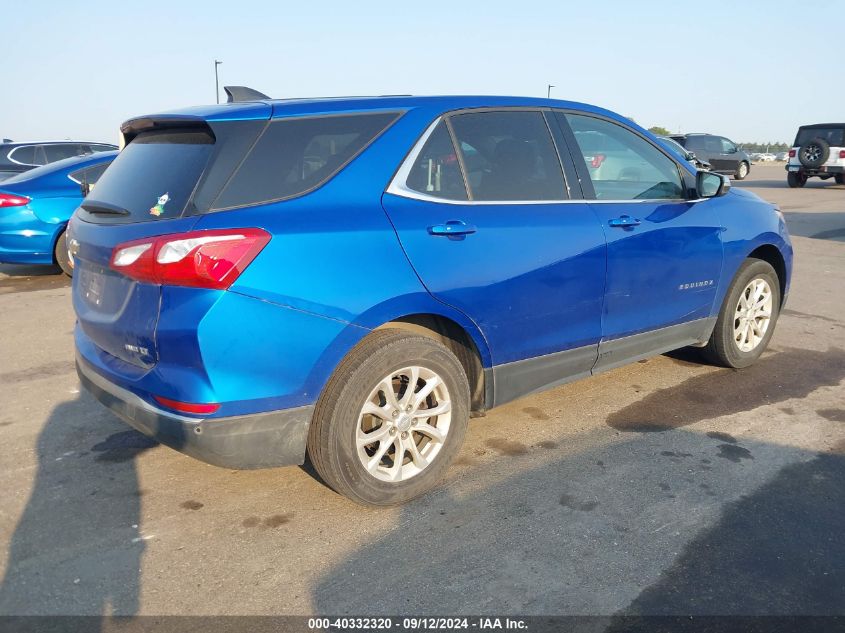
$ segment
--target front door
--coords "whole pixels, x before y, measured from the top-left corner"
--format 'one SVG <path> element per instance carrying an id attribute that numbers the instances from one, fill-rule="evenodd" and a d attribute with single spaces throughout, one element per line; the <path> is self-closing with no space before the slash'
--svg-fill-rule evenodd
<path id="1" fill-rule="evenodd" d="M 586 193 L 603 226 L 608 244 L 607 277 L 602 324 L 602 343 L 597 369 L 614 366 L 638 357 L 695 342 L 707 331 L 722 267 L 721 225 L 708 200 L 689 200 L 679 164 L 666 152 L 628 127 L 603 118 L 573 113 L 558 113 L 561 126 L 569 126 L 567 137 L 574 140 L 573 157 L 592 190 Z M 594 168 L 583 156 L 595 156 L 597 145 L 604 148 L 601 168 Z"/>

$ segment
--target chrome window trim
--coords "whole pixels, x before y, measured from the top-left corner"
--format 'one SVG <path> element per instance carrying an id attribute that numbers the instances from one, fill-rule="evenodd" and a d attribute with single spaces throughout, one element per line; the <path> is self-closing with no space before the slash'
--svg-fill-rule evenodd
<path id="1" fill-rule="evenodd" d="M 31 144 L 27 145 L 21 145 L 14 148 L 7 154 L 7 159 L 11 162 L 19 165 L 31 167 L 36 166 L 40 166 L 36 163 L 26 163 L 16 160 L 13 156 L 18 150 L 31 147 L 37 147 L 37 144 Z"/>
<path id="2" fill-rule="evenodd" d="M 581 204 L 642 204 L 659 202 L 664 204 L 681 203 L 694 203 L 704 201 L 708 198 L 701 198 L 693 200 L 681 199 L 641 199 L 631 200 L 621 199 L 609 200 L 587 199 L 531 200 L 502 200 L 498 201 L 488 200 L 457 200 L 438 197 L 414 190 L 407 186 L 407 181 L 414 164 L 429 138 L 440 122 L 444 120 L 446 115 L 441 115 L 436 118 L 426 129 L 406 157 L 391 181 L 385 192 L 399 197 L 443 204 L 480 206 L 503 205 L 538 205 Z"/>

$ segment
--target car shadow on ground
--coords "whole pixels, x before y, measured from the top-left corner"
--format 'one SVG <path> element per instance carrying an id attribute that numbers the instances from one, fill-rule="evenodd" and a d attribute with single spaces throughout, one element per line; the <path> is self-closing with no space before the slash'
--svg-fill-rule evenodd
<path id="1" fill-rule="evenodd" d="M 0 583 L 0 611 L 3 615 L 52 614 L 109 614 L 132 615 L 138 611 L 141 560 L 145 547 L 141 526 L 141 497 L 134 459 L 157 443 L 128 428 L 85 393 L 75 400 L 60 404 L 52 412 L 37 440 L 38 468 L 31 493 L 10 543 L 5 575 Z M 86 630 L 96 629 L 97 621 L 88 621 Z M 62 553 L 61 562 L 54 565 L 57 550 Z"/>
<path id="2" fill-rule="evenodd" d="M 50 266 L 32 265 L 22 265 L 0 264 L 0 294 L 31 291 L 67 287 L 71 285 L 71 279 L 62 273 L 59 268 Z"/>
<path id="3" fill-rule="evenodd" d="M 395 527 L 386 533 L 367 533 L 364 521 L 359 527 L 364 545 L 325 573 L 312 596 L 316 612 L 321 615 L 376 614 L 614 615 L 621 617 L 648 615 L 845 614 L 845 540 L 840 537 L 845 514 L 845 440 L 832 444 L 822 452 L 811 452 L 782 443 L 737 438 L 718 430 L 686 430 L 687 425 L 808 394 L 821 384 L 838 384 L 845 375 L 845 353 L 777 352 L 759 371 L 774 387 L 751 402 L 715 394 L 738 391 L 736 373 L 730 370 L 692 378 L 650 395 L 650 414 L 641 401 L 613 413 L 606 423 L 619 431 L 617 440 L 602 443 L 570 435 L 572 445 L 562 447 L 551 441 L 528 447 L 517 443 L 518 435 L 486 442 L 499 454 L 491 459 L 462 455 L 463 467 L 443 488 L 404 507 Z M 845 409 L 821 411 L 800 423 L 837 428 L 845 418 Z M 776 387 L 820 363 L 818 374 L 780 395 Z M 503 460 L 522 460 L 526 468 L 508 476 L 496 476 Z M 786 429 L 800 420 L 789 406 L 775 412 Z M 483 464 L 468 470 L 466 464 L 481 460 Z"/>
<path id="4" fill-rule="evenodd" d="M 372 542 L 326 573 L 312 596 L 318 615 L 474 614 L 523 615 L 845 615 L 845 540 L 840 537 L 845 514 L 845 443 L 824 454 L 803 454 L 788 448 L 750 442 L 737 443 L 715 440 L 705 447 L 694 434 L 678 431 L 665 435 L 667 451 L 646 450 L 643 437 L 603 452 L 588 452 L 540 467 L 465 496 L 443 490 L 408 505 L 393 531 L 361 535 Z M 744 480 L 749 470 L 761 468 L 755 460 L 775 469 L 770 480 L 757 489 Z M 711 473 L 729 469 L 735 490 L 721 488 Z M 631 454 L 651 461 L 664 460 L 661 470 L 639 468 Z M 724 504 L 715 496 L 733 498 Z M 699 532 L 699 520 L 709 525 Z M 777 469 L 782 459 L 792 462 Z"/>
<path id="5" fill-rule="evenodd" d="M 830 240 L 840 242 L 845 242 L 845 212 L 812 213 L 788 211 L 784 213 L 790 234 L 794 236 L 805 237 L 816 239 Z"/>

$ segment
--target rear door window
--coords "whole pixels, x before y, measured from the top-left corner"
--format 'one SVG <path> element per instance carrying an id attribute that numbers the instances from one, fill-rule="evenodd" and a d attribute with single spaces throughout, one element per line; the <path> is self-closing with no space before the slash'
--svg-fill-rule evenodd
<path id="1" fill-rule="evenodd" d="M 542 112 L 533 111 L 489 111 L 453 115 L 450 119 L 461 154 L 472 199 L 480 201 L 530 201 L 561 200 L 567 197 L 561 165 Z"/>
<path id="2" fill-rule="evenodd" d="M 44 146 L 44 151 L 46 152 L 47 162 L 56 162 L 56 161 L 81 155 L 85 153 L 78 144 L 63 143 L 61 144 L 52 144 Z"/>
<path id="3" fill-rule="evenodd" d="M 86 200 L 85 207 L 95 208 L 100 203 L 126 211 L 127 215 L 94 214 L 95 221 L 106 222 L 139 222 L 180 217 L 186 209 L 193 191 L 211 156 L 215 140 L 210 131 L 205 129 L 166 129 L 138 134 L 117 156 Z"/>
<path id="4" fill-rule="evenodd" d="M 270 122 L 251 151 L 211 208 L 217 210 L 281 200 L 304 194 L 324 184 L 354 158 L 400 115 L 396 112 L 358 114 L 281 119 Z"/>

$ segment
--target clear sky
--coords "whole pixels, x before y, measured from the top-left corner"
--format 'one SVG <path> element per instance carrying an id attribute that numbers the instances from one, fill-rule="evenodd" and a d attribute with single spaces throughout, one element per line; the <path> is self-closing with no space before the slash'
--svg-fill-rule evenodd
<path id="1" fill-rule="evenodd" d="M 274 97 L 403 93 L 422 94 L 496 94 L 545 96 L 547 84 L 555 84 L 551 96 L 597 104 L 631 117 L 644 126 L 660 125 L 675 131 L 711 131 L 739 141 L 791 141 L 798 124 L 845 120 L 842 32 L 844 1 L 748 0 L 697 2 L 651 0 L 544 1 L 354 1 L 274 0 L 86 2 L 1 0 L 3 55 L 0 71 L 0 136 L 20 140 L 59 138 L 116 141 L 119 123 L 131 116 L 214 101 L 214 58 L 221 59 L 220 84 L 248 85 Z"/>

